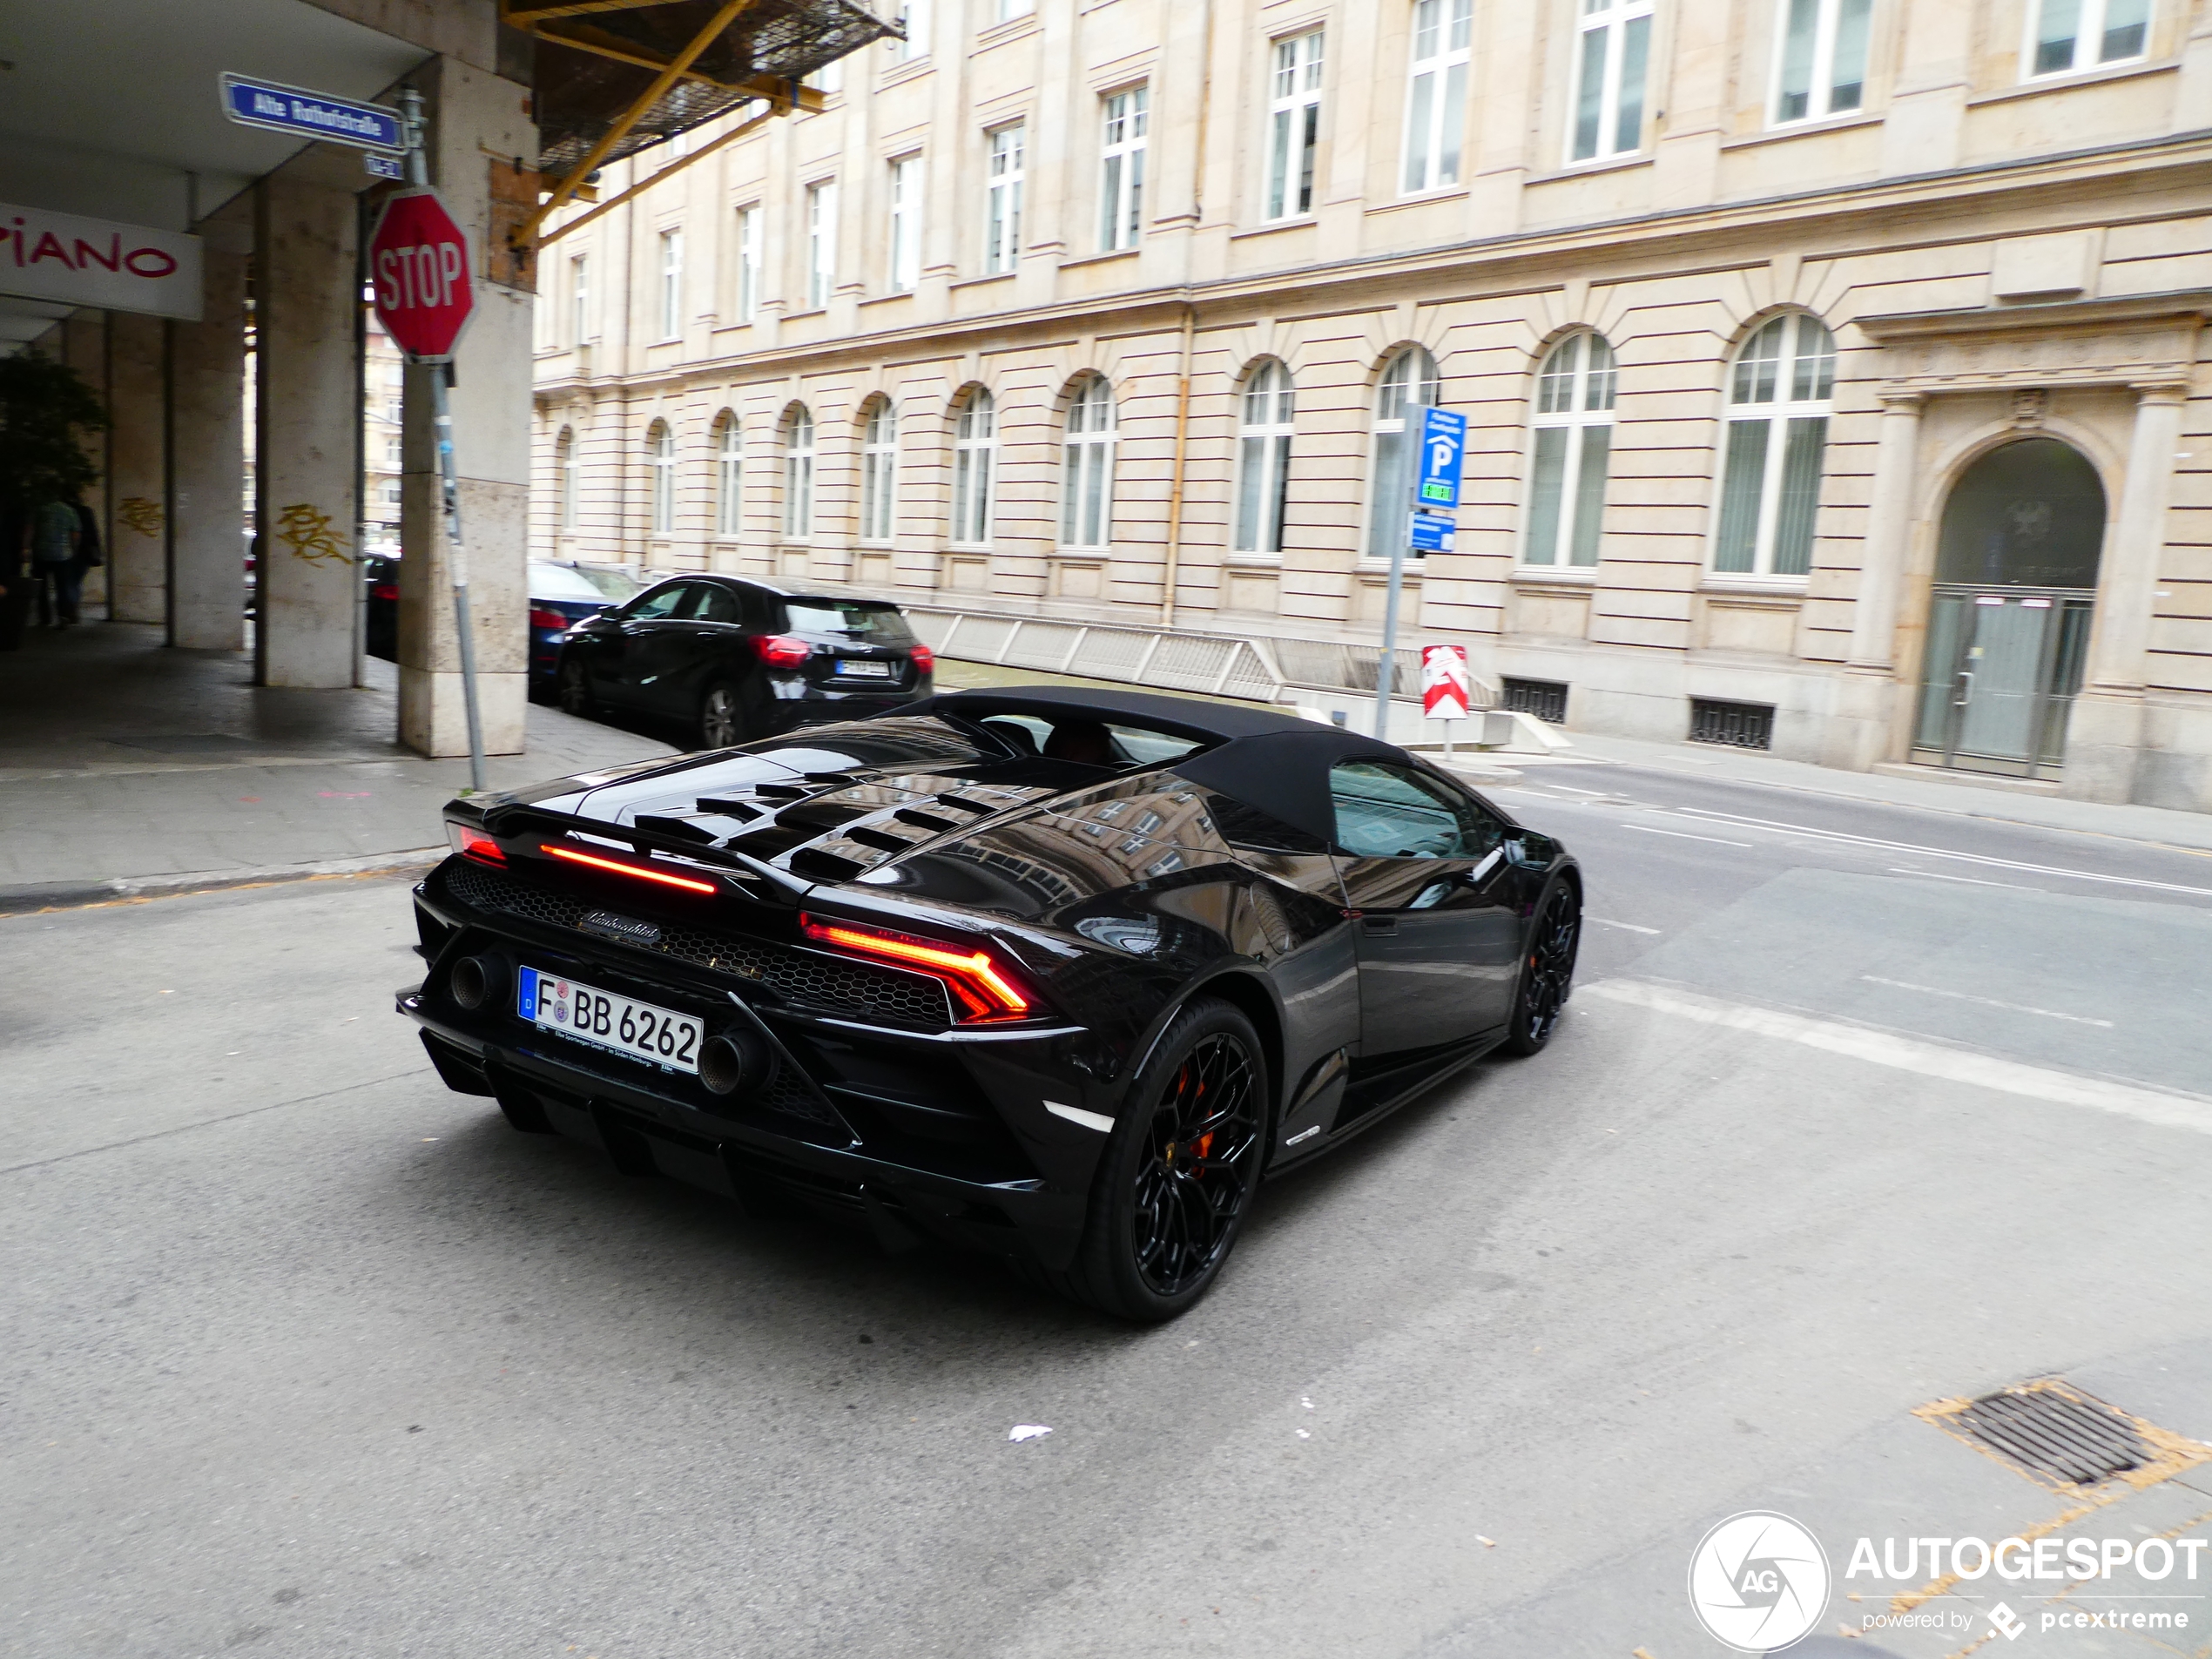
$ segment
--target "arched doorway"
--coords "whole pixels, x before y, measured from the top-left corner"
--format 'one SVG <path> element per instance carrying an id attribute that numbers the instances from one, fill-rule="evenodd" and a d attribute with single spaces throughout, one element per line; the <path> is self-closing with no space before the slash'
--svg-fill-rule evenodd
<path id="1" fill-rule="evenodd" d="M 2105 494 L 2095 469 L 2080 452 L 2057 439 L 2033 436 L 2004 443 L 1973 462 L 1952 488 L 1942 517 L 1914 741 L 1915 761 L 2017 776 L 2055 776 L 2060 763 L 2068 710 L 2080 682 L 2105 520 Z"/>

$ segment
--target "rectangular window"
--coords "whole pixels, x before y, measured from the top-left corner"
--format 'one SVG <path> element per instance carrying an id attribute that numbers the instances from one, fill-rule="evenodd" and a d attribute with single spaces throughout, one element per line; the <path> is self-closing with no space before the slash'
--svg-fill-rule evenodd
<path id="1" fill-rule="evenodd" d="M 1149 87 L 1139 86 L 1104 98 L 1100 206 L 1100 246 L 1103 252 L 1135 246 L 1140 232 L 1149 113 Z"/>
<path id="2" fill-rule="evenodd" d="M 2069 73 L 2145 57 L 2152 0 L 2031 0 L 2026 71 L 2027 78 Z"/>
<path id="3" fill-rule="evenodd" d="M 888 287 L 891 292 L 911 292 L 917 286 L 921 255 L 921 160 L 917 155 L 892 160 L 888 171 Z"/>
<path id="4" fill-rule="evenodd" d="M 1277 220 L 1311 212 L 1321 99 L 1324 33 L 1317 31 L 1274 44 L 1271 75 L 1265 218 Z"/>
<path id="5" fill-rule="evenodd" d="M 1781 0 L 1785 11 L 1779 39 L 1776 97 L 1772 119 L 1777 124 L 1823 118 L 1860 109 L 1865 99 L 1872 0 Z"/>
<path id="6" fill-rule="evenodd" d="M 987 179 L 985 269 L 988 273 L 1010 273 L 1015 266 L 1020 247 L 1025 157 L 1026 127 L 1019 124 L 994 130 L 988 134 L 988 154 Z"/>
<path id="7" fill-rule="evenodd" d="M 903 63 L 928 56 L 930 47 L 931 0 L 902 0 L 896 11 L 897 20 L 904 30 L 904 39 L 894 42 L 894 60 Z"/>
<path id="8" fill-rule="evenodd" d="M 589 262 L 587 254 L 577 254 L 570 260 L 570 286 L 571 330 L 570 345 L 583 345 L 590 339 L 589 286 Z"/>
<path id="9" fill-rule="evenodd" d="M 659 233 L 659 339 L 667 340 L 679 337 L 682 327 L 681 305 L 682 291 L 683 240 L 681 229 L 669 229 Z"/>
<path id="10" fill-rule="evenodd" d="M 1582 0 L 1575 113 L 1570 137 L 1570 160 L 1581 161 L 1633 152 L 1641 148 L 1653 0 Z"/>
<path id="11" fill-rule="evenodd" d="M 1456 183 L 1460 178 L 1471 44 L 1473 0 L 1414 0 L 1401 187 L 1411 193 Z"/>
<path id="12" fill-rule="evenodd" d="M 1721 573 L 1743 574 L 1754 571 L 1770 424 L 1766 419 L 1750 419 L 1729 422 L 1723 493 L 1715 569 Z"/>
<path id="13" fill-rule="evenodd" d="M 835 184 L 826 182 L 809 186 L 806 193 L 807 248 L 807 297 L 809 308 L 819 309 L 827 305 L 835 280 L 836 251 Z"/>
<path id="14" fill-rule="evenodd" d="M 756 319 L 760 295 L 762 263 L 760 237 L 760 210 L 750 206 L 738 210 L 736 232 L 737 269 L 736 317 L 740 323 L 749 323 Z"/>
<path id="15" fill-rule="evenodd" d="M 841 91 L 843 59 L 834 58 L 803 78 L 802 84 L 829 97 Z"/>
<path id="16" fill-rule="evenodd" d="M 995 22 L 1005 22 L 1030 15 L 1035 10 L 1034 0 L 992 0 Z"/>

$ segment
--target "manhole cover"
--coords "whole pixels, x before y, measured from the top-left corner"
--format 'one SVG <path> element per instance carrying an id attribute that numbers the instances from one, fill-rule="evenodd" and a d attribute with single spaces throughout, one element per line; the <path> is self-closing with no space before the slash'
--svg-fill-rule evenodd
<path id="1" fill-rule="evenodd" d="M 2045 1481 L 2072 1486 L 2091 1486 L 2144 1466 L 2159 1457 L 2132 1418 L 2053 1379 L 2018 1385 L 1973 1400 L 1925 1408 L 1924 1413 L 1953 1433 Z"/>

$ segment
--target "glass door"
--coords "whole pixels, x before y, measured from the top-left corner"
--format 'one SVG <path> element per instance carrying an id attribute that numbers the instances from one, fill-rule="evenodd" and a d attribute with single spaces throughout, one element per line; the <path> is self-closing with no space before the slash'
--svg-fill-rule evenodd
<path id="1" fill-rule="evenodd" d="M 2077 591 L 2008 589 L 1996 592 L 1946 584 L 1934 590 L 1912 758 L 1925 763 L 2019 776 L 2056 776 L 2062 753 L 2067 713 L 2080 684 L 2091 614 L 2090 595 Z"/>

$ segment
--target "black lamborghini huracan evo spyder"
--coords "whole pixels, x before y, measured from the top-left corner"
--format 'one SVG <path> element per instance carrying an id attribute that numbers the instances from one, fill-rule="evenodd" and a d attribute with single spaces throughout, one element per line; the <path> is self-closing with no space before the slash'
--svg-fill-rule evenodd
<path id="1" fill-rule="evenodd" d="M 446 810 L 454 852 L 415 891 L 425 982 L 399 997 L 449 1087 L 494 1097 L 513 1126 L 600 1146 L 624 1172 L 676 1176 L 748 1204 L 790 1199 L 859 1220 L 894 1249 L 928 1234 L 1004 1256 L 1049 1285 L 1127 1318 L 1162 1320 L 1192 1305 L 1222 1269 L 1263 1175 L 1329 1149 L 1488 1050 L 1532 1054 L 1551 1037 L 1569 990 L 1581 920 L 1581 872 L 1557 842 L 1524 828 L 1448 774 L 1394 746 L 1275 711 L 1118 691 L 1018 688 L 935 696 L 879 717 L 452 803 Z"/>

